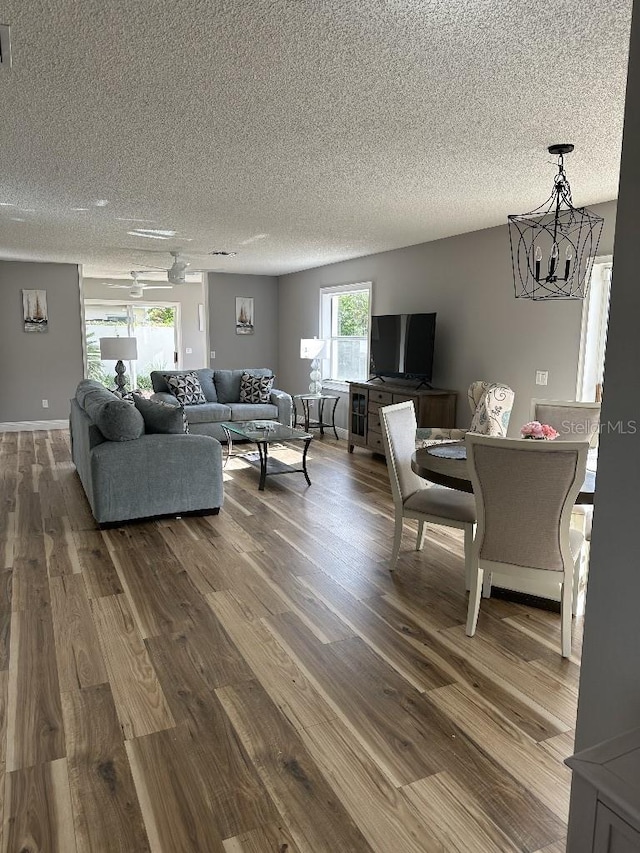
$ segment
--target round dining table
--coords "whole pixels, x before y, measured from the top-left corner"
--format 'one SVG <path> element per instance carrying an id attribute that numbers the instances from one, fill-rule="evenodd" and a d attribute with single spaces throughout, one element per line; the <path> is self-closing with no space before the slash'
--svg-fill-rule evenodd
<path id="1" fill-rule="evenodd" d="M 416 450 L 412 457 L 412 470 L 422 478 L 434 483 L 468 493 L 473 491 L 467 464 L 465 442 L 447 442 Z M 593 504 L 596 480 L 595 463 L 596 456 L 595 452 L 589 451 L 589 460 L 584 483 L 576 500 L 576 504 Z"/>

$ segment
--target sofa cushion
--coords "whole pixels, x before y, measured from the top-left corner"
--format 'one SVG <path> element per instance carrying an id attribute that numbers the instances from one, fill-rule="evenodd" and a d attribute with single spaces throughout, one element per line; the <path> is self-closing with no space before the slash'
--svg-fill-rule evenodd
<path id="1" fill-rule="evenodd" d="M 273 376 L 272 370 L 268 368 L 259 368 L 255 369 L 223 370 L 214 370 L 214 379 L 218 401 L 222 403 L 236 403 L 240 401 L 240 386 L 243 373 L 253 376 Z"/>
<path id="2" fill-rule="evenodd" d="M 164 375 L 170 391 L 174 394 L 180 403 L 184 405 L 192 405 L 203 404 L 207 402 L 201 387 L 200 382 L 196 373 L 194 371 L 178 375 Z"/>
<path id="3" fill-rule="evenodd" d="M 268 420 L 278 420 L 278 410 L 277 406 L 269 404 L 256 404 L 234 403 L 230 404 L 231 416 L 227 419 L 235 422 L 242 421 L 259 420 L 263 419 Z"/>
<path id="4" fill-rule="evenodd" d="M 274 377 L 262 376 L 252 376 L 244 371 L 241 377 L 239 402 L 244 403 L 270 403 L 270 395 L 273 385 Z"/>
<path id="5" fill-rule="evenodd" d="M 197 405 L 185 407 L 185 411 L 188 422 L 192 424 L 220 422 L 231 419 L 231 411 L 230 407 L 219 403 L 206 403 Z"/>
<path id="6" fill-rule="evenodd" d="M 134 405 L 143 417 L 146 434 L 174 434 L 189 433 L 188 424 L 183 406 L 174 406 L 164 402 L 147 399 L 138 394 L 133 394 Z"/>
<path id="7" fill-rule="evenodd" d="M 103 391 L 108 391 L 103 384 L 96 380 L 86 379 L 80 382 L 77 387 L 75 397 L 78 404 L 84 410 L 84 402 L 87 395 L 91 392 L 96 390 Z"/>
<path id="8" fill-rule="evenodd" d="M 214 382 L 214 371 L 209 368 L 203 368 L 195 371 L 201 384 L 202 390 L 206 398 L 207 402 L 218 402 L 218 399 L 216 389 Z"/>
<path id="9" fill-rule="evenodd" d="M 144 421 L 140 413 L 135 406 L 117 397 L 110 391 L 102 386 L 88 390 L 86 386 L 76 392 L 76 399 L 81 406 L 106 439 L 113 441 L 125 441 L 134 440 L 144 435 Z"/>

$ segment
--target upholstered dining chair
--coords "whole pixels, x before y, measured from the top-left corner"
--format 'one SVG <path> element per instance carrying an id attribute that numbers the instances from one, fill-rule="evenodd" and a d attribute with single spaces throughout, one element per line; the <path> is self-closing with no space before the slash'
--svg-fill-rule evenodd
<path id="1" fill-rule="evenodd" d="M 506 435 L 515 395 L 510 387 L 501 383 L 494 383 L 480 380 L 472 383 L 468 390 L 468 402 L 473 416 L 469 429 L 451 429 L 431 427 L 417 429 L 416 436 L 416 447 L 424 447 L 441 441 L 462 440 L 469 431 L 480 434 L 502 436 Z"/>
<path id="2" fill-rule="evenodd" d="M 599 430 L 601 407 L 601 402 L 567 401 L 551 400 L 535 398 L 531 400 L 531 419 L 554 427 L 560 433 L 555 441 L 574 441 L 589 440 L 592 446 L 596 444 Z"/>
<path id="3" fill-rule="evenodd" d="M 415 448 L 416 417 L 412 400 L 380 408 L 379 412 L 384 446 L 395 509 L 395 530 L 390 570 L 394 571 L 400 551 L 404 518 L 418 520 L 416 550 L 421 550 L 424 542 L 425 523 L 433 523 L 464 530 L 465 580 L 467 587 L 472 575 L 471 557 L 473 536 L 476 517 L 475 502 L 472 495 L 445 488 L 429 488 L 426 482 L 412 471 L 411 460 Z"/>
<path id="4" fill-rule="evenodd" d="M 484 574 L 493 572 L 523 579 L 543 579 L 550 585 L 559 585 L 561 594 L 561 645 L 563 658 L 571 655 L 572 587 L 584 538 L 582 533 L 570 526 L 572 509 L 585 477 L 589 442 L 563 442 L 485 437 L 469 433 L 466 437 L 467 463 L 475 497 L 478 521 L 473 547 L 473 577 L 469 600 L 466 632 L 468 636 L 475 636 Z"/>

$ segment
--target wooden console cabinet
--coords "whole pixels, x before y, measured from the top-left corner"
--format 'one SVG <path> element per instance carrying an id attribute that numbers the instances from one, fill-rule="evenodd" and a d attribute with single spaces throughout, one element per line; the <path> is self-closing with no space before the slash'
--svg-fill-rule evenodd
<path id="1" fill-rule="evenodd" d="M 640 849 L 640 729 L 635 729 L 567 758 L 564 762 L 573 770 L 574 784 L 579 781 L 582 792 L 580 799 L 581 807 L 579 819 L 573 820 L 570 830 L 567 849 L 581 853 L 638 853 Z"/>
<path id="2" fill-rule="evenodd" d="M 348 426 L 349 432 L 349 452 L 353 452 L 354 446 L 360 446 L 380 454 L 384 454 L 380 422 L 378 411 L 381 407 L 409 400 L 413 401 L 417 420 L 418 427 L 430 427 L 451 428 L 455 427 L 457 393 L 453 391 L 434 389 L 416 389 L 415 383 L 372 380 L 367 382 L 350 382 Z"/>

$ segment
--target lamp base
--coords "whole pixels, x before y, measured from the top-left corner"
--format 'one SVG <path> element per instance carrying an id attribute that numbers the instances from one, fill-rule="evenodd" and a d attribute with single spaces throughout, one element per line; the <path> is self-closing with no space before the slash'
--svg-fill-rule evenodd
<path id="1" fill-rule="evenodd" d="M 320 365 L 319 359 L 314 358 L 311 365 L 310 377 L 309 392 L 315 395 L 320 395 L 322 391 L 322 387 L 321 374 L 319 369 Z"/>
<path id="2" fill-rule="evenodd" d="M 120 393 L 124 393 L 126 388 L 126 382 L 125 375 L 126 369 L 124 364 L 122 360 L 117 360 L 115 367 L 116 376 L 115 374 L 115 382 L 117 389 Z"/>

